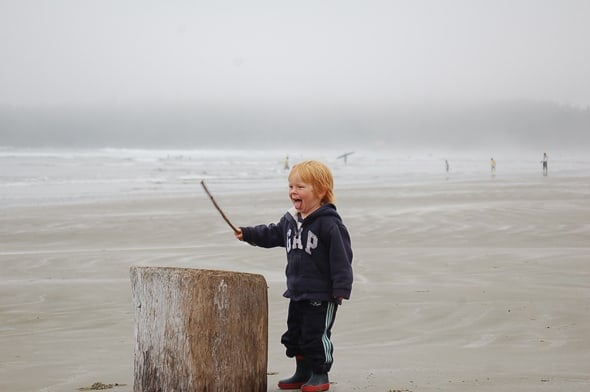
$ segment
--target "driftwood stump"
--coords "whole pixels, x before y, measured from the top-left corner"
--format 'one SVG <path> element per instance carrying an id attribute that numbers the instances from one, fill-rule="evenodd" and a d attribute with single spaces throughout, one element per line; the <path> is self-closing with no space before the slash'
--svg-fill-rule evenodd
<path id="1" fill-rule="evenodd" d="M 135 319 L 134 392 L 267 391 L 268 306 L 266 281 L 263 276 L 235 272 L 191 269 L 133 266 L 130 271 Z"/>

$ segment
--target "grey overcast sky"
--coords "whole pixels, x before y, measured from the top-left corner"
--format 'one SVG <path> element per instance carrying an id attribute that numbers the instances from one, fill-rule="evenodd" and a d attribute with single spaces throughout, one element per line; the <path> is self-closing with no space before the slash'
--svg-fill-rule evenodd
<path id="1" fill-rule="evenodd" d="M 549 101 L 585 107 L 590 105 L 590 0 L 383 0 L 214 1 L 186 0 L 155 1 L 143 0 L 0 0 L 0 105 L 44 105 L 203 102 L 245 102 L 262 104 L 279 101 L 398 102 L 451 102 L 526 99 Z"/>

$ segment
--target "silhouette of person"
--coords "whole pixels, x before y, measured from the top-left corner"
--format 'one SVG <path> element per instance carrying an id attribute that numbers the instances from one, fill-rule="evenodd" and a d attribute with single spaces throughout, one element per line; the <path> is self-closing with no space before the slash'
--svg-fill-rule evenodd
<path id="1" fill-rule="evenodd" d="M 490 163 L 491 167 L 491 171 L 492 175 L 495 175 L 496 167 L 496 162 L 492 156 Z"/>
<path id="2" fill-rule="evenodd" d="M 547 176 L 548 174 L 548 157 L 546 153 L 545 152 L 543 158 L 541 162 L 542 162 L 543 172 L 543 176 Z"/>

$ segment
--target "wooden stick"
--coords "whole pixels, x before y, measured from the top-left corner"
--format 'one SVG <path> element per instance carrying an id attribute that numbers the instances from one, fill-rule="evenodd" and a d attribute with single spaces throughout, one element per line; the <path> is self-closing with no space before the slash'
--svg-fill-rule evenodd
<path id="1" fill-rule="evenodd" d="M 218 210 L 222 217 L 235 233 L 239 233 L 240 232 L 231 222 L 224 213 L 220 207 L 217 203 L 212 195 L 209 191 L 204 181 L 205 180 L 201 180 L 201 184 L 203 188 L 211 200 L 216 209 Z"/>

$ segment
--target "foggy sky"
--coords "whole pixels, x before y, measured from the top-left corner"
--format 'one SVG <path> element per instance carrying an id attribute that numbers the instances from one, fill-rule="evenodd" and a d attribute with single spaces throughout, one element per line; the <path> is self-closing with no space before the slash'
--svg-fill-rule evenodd
<path id="1" fill-rule="evenodd" d="M 401 105 L 468 107 L 497 102 L 549 102 L 585 110 L 590 106 L 590 45 L 590 0 L 422 0 L 412 1 L 380 0 L 247 1 L 33 0 L 0 0 L 0 105 L 15 117 L 24 108 L 86 111 L 93 107 L 112 108 L 124 112 L 126 107 L 181 107 L 198 112 L 212 105 L 224 105 L 227 111 L 220 119 L 236 114 L 232 108 L 256 108 L 247 117 L 262 112 L 280 114 L 285 107 L 311 110 L 325 122 L 338 116 L 316 114 L 320 107 L 334 113 L 339 107 L 362 108 L 356 116 L 345 117 L 359 125 L 377 120 L 364 118 L 364 114 L 386 119 L 389 108 Z M 251 120 L 252 127 L 262 122 L 288 123 L 289 112 L 279 118 Z M 4 124 L 22 124 L 22 120 L 10 118 Z M 367 108 L 383 108 L 385 113 L 374 113 Z M 101 123 L 109 125 L 106 113 Z M 212 128 L 225 124 L 217 121 Z M 330 123 L 334 129 L 340 122 Z"/>
<path id="2" fill-rule="evenodd" d="M 338 100 L 346 101 L 387 99 L 395 101 L 533 99 L 590 106 L 590 46 L 590 2 L 583 0 L 521 0 L 341 1 L 232 1 L 54 0 L 0 0 L 0 103 L 69 103 L 211 101 Z"/>

